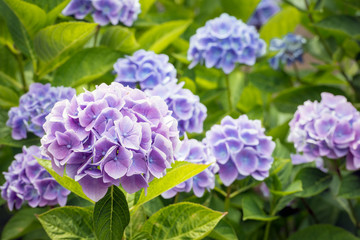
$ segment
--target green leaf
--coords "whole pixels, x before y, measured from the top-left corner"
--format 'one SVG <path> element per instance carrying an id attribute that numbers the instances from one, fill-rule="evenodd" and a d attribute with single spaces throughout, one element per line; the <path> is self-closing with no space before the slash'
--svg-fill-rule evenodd
<path id="1" fill-rule="evenodd" d="M 35 215 L 38 214 L 42 213 L 46 210 L 42 208 L 29 208 L 27 209 L 23 209 L 14 214 L 4 227 L 2 232 L 1 239 L 4 240 L 16 239 L 21 237 L 30 232 L 39 228 L 41 228 L 41 226 L 37 219 Z"/>
<path id="2" fill-rule="evenodd" d="M 49 1 L 39 0 L 25 0 L 25 1 L 36 5 L 43 9 L 47 14 L 47 25 L 53 24 L 56 18 L 60 13 L 66 6 L 70 1 L 71 0 L 53 0 Z"/>
<path id="3" fill-rule="evenodd" d="M 33 63 L 33 68 L 36 69 L 36 59 L 32 42 L 30 37 L 45 24 L 46 19 L 45 12 L 41 9 L 35 5 L 31 4 L 18 0 L 0 0 L 0 14 L 6 21 L 8 29 L 17 48 L 23 53 L 31 58 Z"/>
<path id="4" fill-rule="evenodd" d="M 274 105 L 279 111 L 284 112 L 294 113 L 299 105 L 301 105 L 308 100 L 312 101 L 317 100 L 321 100 L 321 92 L 328 92 L 332 93 L 336 95 L 345 95 L 343 91 L 338 88 L 325 85 L 318 85 L 316 86 L 305 86 L 294 88 L 289 89 L 282 92 L 277 95 L 273 100 Z"/>
<path id="5" fill-rule="evenodd" d="M 356 237 L 347 231 L 341 228 L 332 225 L 324 224 L 316 224 L 318 225 L 311 226 L 296 232 L 290 236 L 289 240 L 318 240 L 322 239 L 331 240 L 358 240 L 360 239 Z"/>
<path id="6" fill-rule="evenodd" d="M 216 225 L 216 226 L 208 236 L 216 240 L 233 240 L 237 239 L 236 233 L 235 232 L 232 226 L 223 219 Z"/>
<path id="7" fill-rule="evenodd" d="M 292 86 L 292 83 L 289 77 L 284 73 L 279 71 L 275 71 L 268 69 L 264 70 L 253 72 L 247 75 L 247 77 L 252 84 L 256 87 L 262 91 L 267 92 L 273 93 L 281 91 L 286 89 Z"/>
<path id="8" fill-rule="evenodd" d="M 185 181 L 201 172 L 207 168 L 210 164 L 207 165 L 203 164 L 196 164 L 184 161 L 176 161 L 172 166 L 167 172 L 165 176 L 159 179 L 156 178 L 149 183 L 149 187 L 147 189 L 147 195 L 143 190 L 139 199 L 137 203 L 131 209 L 131 211 L 135 210 L 138 207 L 156 197 L 168 190 Z"/>
<path id="9" fill-rule="evenodd" d="M 7 87 L 3 86 L 0 85 L 0 93 L 1 91 L 0 98 L 0 107 L 6 108 L 7 109 L 11 107 L 16 106 L 18 105 L 19 99 L 18 95 L 11 89 Z M 1 78 L 1 73 L 0 76 Z"/>
<path id="10" fill-rule="evenodd" d="M 332 179 L 332 175 L 323 172 L 317 168 L 312 168 L 308 167 L 310 168 L 304 168 L 299 171 L 295 178 L 295 180 L 300 180 L 302 181 L 303 191 L 296 194 L 296 196 L 301 197 L 310 197 L 318 194 L 325 190 L 325 189 L 329 187 L 330 184 Z"/>
<path id="11" fill-rule="evenodd" d="M 285 196 L 290 195 L 295 193 L 300 192 L 304 189 L 302 187 L 302 182 L 299 180 L 297 180 L 293 182 L 284 190 L 282 191 L 271 190 L 270 188 L 270 192 L 275 195 L 281 196 Z"/>
<path id="12" fill-rule="evenodd" d="M 219 221 L 223 218 L 225 214 L 207 208 L 201 205 L 192 203 L 184 203 L 186 202 L 166 206 L 168 207 L 163 208 L 150 217 L 143 226 L 142 231 L 148 232 L 154 239 L 174 239 L 202 239 L 211 232 Z"/>
<path id="13" fill-rule="evenodd" d="M 34 38 L 34 48 L 40 60 L 40 68 L 37 73 L 40 78 L 46 74 L 52 71 L 62 64 L 66 61 L 88 41 L 95 32 L 97 25 L 93 23 L 77 22 L 66 22 L 53 25 L 43 29 L 36 34 Z"/>
<path id="14" fill-rule="evenodd" d="M 63 176 L 58 175 L 52 168 L 52 165 L 50 160 L 36 158 L 39 164 L 45 168 L 50 174 L 53 178 L 54 177 L 57 182 L 62 186 L 81 197 L 93 203 L 95 202 L 93 201 L 86 196 L 82 190 L 82 188 L 80 184 L 73 179 L 65 175 Z"/>
<path id="15" fill-rule="evenodd" d="M 48 235 L 52 239 L 77 239 L 96 240 L 92 230 L 93 223 L 92 216 L 92 210 L 88 208 L 84 208 L 71 206 L 62 207 L 53 209 L 38 216 L 38 218 L 44 229 Z"/>
<path id="16" fill-rule="evenodd" d="M 252 1 L 246 0 L 222 0 L 221 3 L 224 10 L 226 12 L 233 16 L 237 17 L 237 18 L 242 20 L 243 22 L 247 22 L 249 18 L 250 18 L 260 1 L 261 0 L 250 0 Z"/>
<path id="17" fill-rule="evenodd" d="M 355 17 L 343 15 L 333 15 L 318 22 L 314 25 L 322 29 L 329 30 L 331 33 L 336 34 L 343 34 L 348 36 L 349 37 L 356 37 L 360 35 L 360 21 L 359 17 Z"/>
<path id="18" fill-rule="evenodd" d="M 358 175 L 354 174 L 349 174 L 342 179 L 339 191 L 338 196 L 348 199 L 360 198 L 360 178 Z"/>
<path id="19" fill-rule="evenodd" d="M 279 12 L 269 19 L 269 20 L 265 25 L 264 24 L 260 30 L 260 37 L 264 40 L 269 44 L 270 40 L 273 38 L 278 37 L 276 38 L 281 38 L 285 35 L 290 32 L 293 32 L 298 24 L 299 24 L 301 19 L 300 20 L 301 15 L 299 11 L 295 8 L 289 6 L 284 8 Z"/>
<path id="20" fill-rule="evenodd" d="M 76 54 L 56 70 L 52 84 L 52 85 L 57 86 L 67 86 L 76 87 L 83 84 L 91 82 L 91 81 L 100 77 L 113 68 L 113 64 L 117 61 L 116 60 L 123 55 L 106 47 L 99 47 L 95 48 L 90 48 L 84 49 Z"/>
<path id="21" fill-rule="evenodd" d="M 116 50 L 118 50 L 124 53 L 130 54 L 132 53 L 139 48 L 139 45 L 137 41 L 133 32 L 127 28 L 119 26 L 113 26 L 108 28 L 107 28 L 105 32 L 103 34 L 101 39 L 100 44 Z"/>
<path id="22" fill-rule="evenodd" d="M 260 202 L 256 200 L 254 196 L 250 195 L 245 195 L 242 200 L 243 216 L 243 220 L 249 220 L 268 221 L 272 221 L 277 219 L 279 217 L 275 216 L 270 216 L 265 213 L 262 209 L 259 203 Z"/>
<path id="23" fill-rule="evenodd" d="M 125 229 L 126 239 L 132 239 L 140 232 L 143 225 L 147 219 L 147 218 L 144 208 L 143 210 L 143 206 L 142 206 L 138 208 L 131 216 L 129 224 Z"/>
<path id="24" fill-rule="evenodd" d="M 153 51 L 156 53 L 160 53 L 161 52 L 174 41 L 183 34 L 188 27 L 191 23 L 191 20 L 178 20 L 176 21 L 170 21 L 153 27 L 141 35 L 139 42 L 142 48 Z"/>
<path id="25" fill-rule="evenodd" d="M 123 236 L 124 231 L 130 220 L 130 215 L 127 203 L 125 196 L 121 190 L 117 187 L 113 185 L 109 187 L 107 192 L 105 196 L 95 204 L 93 216 L 95 234 L 98 239 L 121 240 Z"/>

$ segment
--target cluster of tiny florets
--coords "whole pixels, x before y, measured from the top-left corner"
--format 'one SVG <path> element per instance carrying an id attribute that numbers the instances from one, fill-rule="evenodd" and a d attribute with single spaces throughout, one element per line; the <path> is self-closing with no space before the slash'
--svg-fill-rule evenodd
<path id="1" fill-rule="evenodd" d="M 147 188 L 149 183 L 154 177 L 160 178 L 166 174 L 166 168 L 171 167 L 175 148 L 179 140 L 179 134 L 177 128 L 177 122 L 172 116 L 165 102 L 159 97 L 149 97 L 143 92 L 137 89 L 132 89 L 115 82 L 110 85 L 102 84 L 92 92 L 87 91 L 71 99 L 58 102 L 47 117 L 44 127 L 46 135 L 41 139 L 43 150 L 51 158 L 54 169 L 60 174 L 64 172 L 65 165 L 67 175 L 79 182 L 85 194 L 95 202 L 105 196 L 108 186 L 121 184 L 125 191 L 133 193 L 143 188 Z"/>
<path id="2" fill-rule="evenodd" d="M 52 108 L 56 102 L 65 99 L 70 99 L 76 94 L 75 90 L 71 88 L 61 87 L 53 87 L 49 84 L 44 85 L 39 83 L 33 83 L 30 87 L 28 92 L 21 97 L 20 100 L 19 106 L 11 108 L 8 114 L 10 119 L 7 121 L 7 125 L 12 128 L 12 137 L 17 140 L 23 139 L 27 137 L 27 132 L 31 132 L 40 137 L 44 136 L 44 131 L 42 127 L 45 122 L 45 118 L 50 112 Z"/>
<path id="3" fill-rule="evenodd" d="M 165 198 L 170 198 L 174 197 L 177 193 L 182 192 L 190 192 L 192 188 L 195 196 L 200 197 L 204 196 L 205 190 L 209 191 L 215 187 L 215 173 L 219 170 L 214 157 L 210 153 L 205 143 L 192 139 L 188 140 L 186 136 L 182 142 L 179 149 L 175 154 L 176 160 L 181 161 L 187 161 L 192 163 L 201 164 L 212 164 L 206 169 L 200 173 L 184 182 L 179 184 L 173 188 L 163 193 L 162 196 Z"/>
<path id="4" fill-rule="evenodd" d="M 137 18 L 139 13 L 141 12 L 139 0 L 72 0 L 66 7 L 62 12 L 66 16 L 73 15 L 78 19 L 83 19 L 89 14 L 91 14 L 95 22 L 101 25 L 106 25 L 110 23 L 116 25 L 120 22 L 127 26 L 131 26 Z"/>
<path id="5" fill-rule="evenodd" d="M 219 177 L 227 187 L 237 179 L 241 179 L 250 175 L 257 180 L 263 180 L 268 177 L 270 168 L 273 162 L 272 153 L 275 147 L 275 144 L 270 137 L 264 134 L 265 129 L 261 127 L 261 122 L 258 120 L 249 120 L 245 114 L 236 119 L 227 116 L 222 120 L 220 125 L 214 125 L 206 134 L 206 142 L 215 158 L 219 166 Z"/>
<path id="6" fill-rule="evenodd" d="M 204 27 L 197 29 L 196 34 L 190 38 L 190 46 L 188 50 L 188 60 L 193 62 L 188 66 L 191 68 L 198 64 L 204 64 L 208 68 L 216 67 L 223 70 L 227 74 L 233 71 L 237 63 L 249 65 L 254 65 L 256 61 L 256 58 L 264 55 L 266 51 L 266 44 L 260 37 L 254 26 L 249 26 L 234 17 L 233 17 L 225 13 L 219 17 L 208 21 Z"/>
<path id="7" fill-rule="evenodd" d="M 351 170 L 360 169 L 360 114 L 346 98 L 342 96 L 335 96 L 330 93 L 321 93 L 321 102 L 315 101 L 306 101 L 303 105 L 299 106 L 293 118 L 290 123 L 290 133 L 288 138 L 289 142 L 293 142 L 296 149 L 299 154 L 294 155 L 296 162 L 306 162 L 313 161 L 323 157 L 334 159 L 345 157 L 347 158 L 347 168 Z M 302 160 L 300 161 L 300 156 L 302 156 Z"/>
<path id="8" fill-rule="evenodd" d="M 262 26 L 275 14 L 280 10 L 280 9 L 276 0 L 261 0 L 250 19 L 246 22 L 250 25 L 254 26 L 259 29 Z"/>
<path id="9" fill-rule="evenodd" d="M 35 157 L 44 158 L 41 154 L 40 148 L 36 146 L 32 146 L 28 148 L 23 147 L 22 152 L 16 155 L 14 160 L 8 169 L 8 172 L 4 172 L 4 176 L 6 181 L 4 185 L 0 187 L 2 198 L 7 201 L 9 209 L 13 210 L 14 208 L 18 209 L 26 202 L 32 207 L 52 206 L 57 204 L 64 206 L 67 201 L 67 195 L 70 194 L 70 191 L 62 187 L 43 167 L 39 165 Z"/>

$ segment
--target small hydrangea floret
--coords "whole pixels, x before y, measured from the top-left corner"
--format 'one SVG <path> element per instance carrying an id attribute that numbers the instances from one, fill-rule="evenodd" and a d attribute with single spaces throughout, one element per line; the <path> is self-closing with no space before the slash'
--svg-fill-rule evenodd
<path id="1" fill-rule="evenodd" d="M 283 37 L 283 39 L 275 38 L 271 39 L 269 50 L 272 51 L 277 51 L 278 53 L 273 57 L 269 60 L 270 66 L 274 69 L 279 69 L 280 63 L 283 65 L 293 65 L 296 61 L 301 62 L 303 61 L 302 56 L 303 58 L 303 46 L 306 42 L 306 39 L 299 35 L 294 34 L 290 33 Z"/>
<path id="2" fill-rule="evenodd" d="M 194 133 L 201 133 L 203 130 L 203 123 L 207 116 L 207 108 L 200 102 L 200 98 L 196 95 L 195 95 L 188 89 L 183 88 L 184 82 L 177 84 L 174 82 L 163 85 L 159 84 L 155 88 L 151 90 L 147 90 L 146 93 L 151 96 L 159 96 L 164 99 L 172 113 L 172 115 L 178 122 L 178 128 L 182 136 L 185 132 Z"/>
<path id="3" fill-rule="evenodd" d="M 46 119 L 44 127 L 46 134 L 41 140 L 44 151 L 51 159 L 53 167 L 59 174 L 63 173 L 65 166 L 67 175 L 79 182 L 84 192 L 90 199 L 97 201 L 105 195 L 109 186 L 121 184 L 125 191 L 133 193 L 143 188 L 147 188 L 150 181 L 154 178 L 160 178 L 166 174 L 166 168 L 169 168 L 174 160 L 173 155 L 179 140 L 179 133 L 177 129 L 177 122 L 172 116 L 165 102 L 159 97 L 149 97 L 142 91 L 123 86 L 119 83 L 114 82 L 110 85 L 102 84 L 91 92 L 87 91 L 72 99 L 58 102 Z"/>
<path id="4" fill-rule="evenodd" d="M 297 163 L 315 161 L 319 162 L 318 158 L 325 157 L 331 159 L 336 159 L 346 157 L 347 161 L 346 167 L 350 170 L 360 169 L 360 148 L 358 147 L 360 143 L 360 114 L 354 107 L 344 96 L 334 96 L 333 94 L 325 92 L 321 94 L 321 101 L 306 101 L 303 105 L 299 106 L 290 123 L 290 132 L 288 140 L 293 143 L 298 154 L 293 155 L 293 160 Z"/>
<path id="5" fill-rule="evenodd" d="M 109 24 L 116 25 L 120 22 L 127 26 L 131 26 L 136 19 L 141 11 L 139 0 L 72 0 L 65 8 L 62 13 L 67 16 L 73 15 L 77 19 L 84 19 L 88 14 L 92 15 L 95 22 L 103 26 Z"/>
<path id="6" fill-rule="evenodd" d="M 277 13 L 280 9 L 276 0 L 261 0 L 250 19 L 246 22 L 250 25 L 254 26 L 258 29 L 266 23 L 273 15 Z"/>
<path id="7" fill-rule="evenodd" d="M 218 166 L 214 158 L 207 147 L 203 142 L 198 141 L 194 139 L 187 139 L 186 134 L 184 139 L 181 144 L 179 150 L 175 155 L 177 161 L 186 161 L 197 164 L 208 164 L 213 163 L 209 167 L 200 173 L 184 182 L 179 184 L 173 188 L 163 193 L 162 196 L 165 198 L 170 198 L 174 197 L 177 193 L 182 192 L 190 192 L 192 188 L 194 193 L 197 197 L 202 197 L 207 189 L 208 192 L 215 187 L 215 174 L 218 170 Z"/>
<path id="8" fill-rule="evenodd" d="M 43 167 L 39 165 L 35 157 L 40 158 L 47 158 L 41 155 L 39 146 L 31 146 L 27 148 L 24 146 L 21 153 L 15 155 L 15 159 L 8 169 L 8 172 L 4 172 L 4 176 L 6 181 L 3 186 L 0 187 L 2 198 L 6 200 L 11 211 L 15 208 L 18 209 L 26 202 L 33 208 L 37 207 L 52 206 L 59 204 L 60 206 L 64 206 L 67 201 L 67 197 L 70 193 L 70 191 L 62 187 Z"/>
<path id="9" fill-rule="evenodd" d="M 8 114 L 9 118 L 6 124 L 12 128 L 12 139 L 18 140 L 27 138 L 27 132 L 31 132 L 40 137 L 44 136 L 44 131 L 42 127 L 45 122 L 45 118 L 50 112 L 52 108 L 56 102 L 65 99 L 71 99 L 76 93 L 74 89 L 66 87 L 52 87 L 48 84 L 34 83 L 30 85 L 29 91 L 20 98 L 20 102 L 18 107 L 12 107 Z"/>
<path id="10" fill-rule="evenodd" d="M 128 86 L 135 87 L 138 83 L 142 90 L 148 89 L 152 89 L 156 86 L 160 85 L 164 85 L 168 83 L 172 83 L 177 81 L 176 76 L 176 70 L 173 65 L 169 61 L 169 57 L 164 54 L 156 54 L 151 51 L 146 51 L 141 49 L 137 51 L 131 56 L 126 56 L 128 57 L 118 59 L 114 66 L 114 71 L 117 76 L 115 81 L 123 84 Z"/>
<path id="11" fill-rule="evenodd" d="M 197 29 L 196 34 L 191 37 L 190 42 L 190 46 L 188 52 L 188 60 L 193 62 L 188 66 L 192 68 L 198 64 L 204 64 L 208 68 L 216 67 L 223 70 L 227 74 L 233 71 L 237 63 L 249 65 L 254 65 L 256 61 L 256 58 L 264 55 L 266 51 L 266 44 L 260 37 L 254 26 L 249 26 L 237 19 L 224 13 L 219 17 L 208 21 L 204 27 Z"/>
<path id="12" fill-rule="evenodd" d="M 219 166 L 219 176 L 223 183 L 227 186 L 231 184 L 237 179 L 241 179 L 247 176 L 251 176 L 257 180 L 263 180 L 268 177 L 270 168 L 273 162 L 272 153 L 275 147 L 275 144 L 272 140 L 272 138 L 264 134 L 265 129 L 261 127 L 261 122 L 258 120 L 249 120 L 245 114 L 236 119 L 227 116 L 222 120 L 220 125 L 214 125 L 206 134 L 206 141 Z"/>

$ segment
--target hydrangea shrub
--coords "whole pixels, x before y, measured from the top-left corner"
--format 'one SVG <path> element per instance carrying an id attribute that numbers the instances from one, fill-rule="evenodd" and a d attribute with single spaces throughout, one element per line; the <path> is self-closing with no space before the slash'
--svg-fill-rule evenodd
<path id="1" fill-rule="evenodd" d="M 273 162 L 272 153 L 275 147 L 275 144 L 272 140 L 272 138 L 264 134 L 265 129 L 261 127 L 261 122 L 258 120 L 251 120 L 245 115 L 241 115 L 237 120 L 227 116 L 223 118 L 220 125 L 214 125 L 206 134 L 206 141 L 219 166 L 219 176 L 225 186 L 229 186 L 231 184 L 237 179 L 241 179 L 247 176 L 251 176 L 257 180 L 263 180 L 269 176 L 269 171 Z"/>
<path id="2" fill-rule="evenodd" d="M 193 68 L 198 64 L 204 64 L 208 69 L 213 67 L 221 69 L 227 74 L 233 71 L 237 63 L 249 65 L 254 65 L 257 58 L 263 56 L 266 51 L 266 44 L 263 40 L 259 38 L 259 34 L 253 26 L 249 26 L 234 17 L 224 13 L 219 17 L 208 21 L 205 26 L 197 29 L 195 34 L 190 39 L 190 44 L 187 55 L 188 60 L 191 61 L 189 68 Z"/>
<path id="3" fill-rule="evenodd" d="M 27 138 L 27 132 L 31 132 L 40 137 L 44 136 L 44 131 L 42 127 L 45 122 L 45 118 L 50 112 L 52 108 L 56 102 L 61 100 L 66 99 L 70 100 L 76 93 L 74 89 L 67 87 L 53 87 L 49 84 L 33 83 L 30 87 L 28 92 L 21 96 L 19 106 L 11 108 L 8 114 L 9 118 L 6 125 L 12 128 L 12 138 L 18 140 Z"/>
<path id="4" fill-rule="evenodd" d="M 275 14 L 280 10 L 277 0 L 261 0 L 251 17 L 248 21 L 247 23 L 250 25 L 254 26 L 259 29 L 263 25 Z"/>
<path id="5" fill-rule="evenodd" d="M 58 102 L 47 117 L 44 125 L 45 135 L 41 140 L 44 151 L 50 158 L 54 169 L 62 175 L 66 165 L 66 174 L 80 183 L 84 192 L 90 199 L 97 201 L 104 196 L 109 186 L 120 184 L 128 193 L 133 193 L 143 188 L 147 188 L 150 181 L 154 178 L 161 178 L 174 160 L 173 155 L 179 140 L 179 134 L 177 128 L 177 122 L 172 116 L 165 102 L 159 97 L 149 97 L 142 91 L 124 86 L 115 82 L 110 85 L 102 84 L 92 92 L 86 91 L 78 96 L 71 99 Z"/>
<path id="6" fill-rule="evenodd" d="M 52 206 L 59 204 L 60 206 L 64 206 L 67 201 L 67 197 L 70 193 L 70 191 L 62 187 L 43 167 L 39 165 L 35 157 L 40 158 L 47 158 L 42 155 L 39 146 L 22 147 L 22 149 L 22 153 L 15 155 L 15 159 L 9 167 L 7 172 L 4 172 L 6 182 L 0 187 L 2 198 L 6 200 L 10 210 L 16 209 L 20 209 L 25 202 L 33 208 L 37 207 Z"/>

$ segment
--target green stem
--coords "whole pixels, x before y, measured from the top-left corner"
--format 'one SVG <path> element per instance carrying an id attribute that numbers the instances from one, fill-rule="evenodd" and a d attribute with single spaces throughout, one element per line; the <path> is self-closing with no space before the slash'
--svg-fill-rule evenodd
<path id="1" fill-rule="evenodd" d="M 227 193 L 225 199 L 225 211 L 227 212 L 229 210 L 230 206 L 230 201 L 231 197 L 230 199 L 231 191 L 231 184 L 228 188 L 227 186 Z"/>
<path id="2" fill-rule="evenodd" d="M 296 78 L 299 83 L 301 83 L 301 80 L 298 68 L 296 62 L 294 62 L 293 66 Z"/>
<path id="3" fill-rule="evenodd" d="M 28 88 L 27 90 L 27 85 L 24 72 L 24 68 L 23 64 L 22 55 L 18 54 L 16 54 L 16 59 L 18 63 L 20 74 L 21 79 L 22 83 L 22 87 L 24 92 L 27 92 Z"/>
<path id="4" fill-rule="evenodd" d="M 269 239 L 269 235 L 270 231 L 271 221 L 268 221 L 266 225 L 264 236 L 264 240 L 268 240 Z"/>
<path id="5" fill-rule="evenodd" d="M 178 202 L 179 194 L 178 192 L 175 196 L 174 200 L 174 204 Z"/>
<path id="6" fill-rule="evenodd" d="M 254 183 L 248 185 L 248 186 L 241 188 L 238 190 L 232 193 L 231 193 L 229 197 L 232 198 L 243 192 L 244 192 L 256 185 L 260 183 L 256 182 Z"/>
<path id="7" fill-rule="evenodd" d="M 98 35 L 99 35 L 100 25 L 97 25 L 95 32 L 95 34 L 94 38 L 95 36 L 94 43 L 93 47 L 96 47 L 97 43 Z"/>
<path id="8" fill-rule="evenodd" d="M 301 198 L 301 200 L 307 210 L 314 220 L 317 225 L 319 222 L 319 221 L 316 216 L 315 214 L 304 198 Z"/>
<path id="9" fill-rule="evenodd" d="M 213 189 L 222 195 L 222 196 L 226 197 L 226 195 L 227 195 L 225 191 L 222 190 L 217 187 L 216 187 Z"/>
<path id="10" fill-rule="evenodd" d="M 225 80 L 226 80 L 227 92 L 228 100 L 229 108 L 230 110 L 234 109 L 232 107 L 231 92 L 229 80 L 229 75 L 226 75 Z"/>

